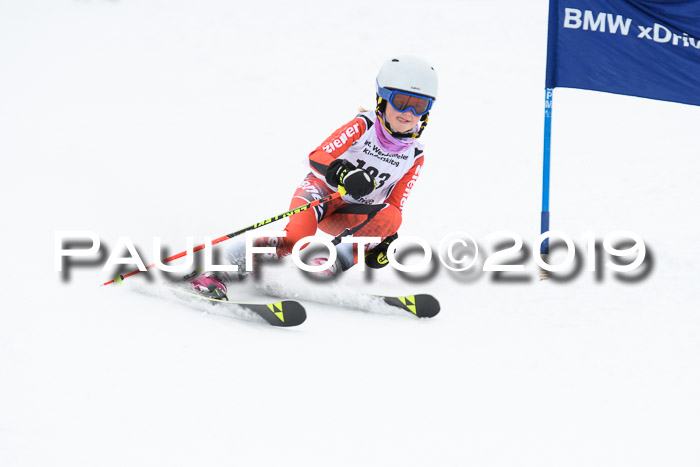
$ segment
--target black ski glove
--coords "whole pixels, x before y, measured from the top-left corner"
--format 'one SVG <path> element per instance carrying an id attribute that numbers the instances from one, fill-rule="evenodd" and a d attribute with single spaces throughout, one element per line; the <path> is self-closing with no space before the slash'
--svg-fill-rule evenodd
<path id="1" fill-rule="evenodd" d="M 388 263 L 387 252 L 392 242 L 398 238 L 398 233 L 395 233 L 388 237 L 387 237 L 380 243 L 370 250 L 365 253 L 365 264 L 371 268 L 376 269 L 385 267 Z"/>
<path id="2" fill-rule="evenodd" d="M 343 187 L 347 194 L 357 199 L 370 193 L 376 188 L 376 183 L 373 176 L 364 169 L 356 168 L 353 164 L 346 160 L 342 159 L 335 159 L 329 166 L 326 173 L 326 180 L 328 184 L 334 187 Z"/>

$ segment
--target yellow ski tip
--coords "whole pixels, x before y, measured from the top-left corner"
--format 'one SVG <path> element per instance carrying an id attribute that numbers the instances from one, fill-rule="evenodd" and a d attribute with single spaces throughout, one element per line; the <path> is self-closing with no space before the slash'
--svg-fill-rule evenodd
<path id="1" fill-rule="evenodd" d="M 284 318 L 283 311 L 282 302 L 278 302 L 273 304 L 268 304 L 267 306 L 280 320 L 280 321 L 284 322 Z M 280 311 L 276 311 L 276 309 L 278 310 Z"/>
<path id="2" fill-rule="evenodd" d="M 417 311 L 415 303 L 415 296 L 407 296 L 405 297 L 397 297 L 400 302 L 410 311 L 414 314 L 417 315 Z"/>

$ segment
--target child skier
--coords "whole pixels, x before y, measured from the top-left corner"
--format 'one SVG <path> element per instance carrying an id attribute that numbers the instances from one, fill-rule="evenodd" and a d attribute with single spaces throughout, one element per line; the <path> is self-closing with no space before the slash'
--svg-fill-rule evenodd
<path id="1" fill-rule="evenodd" d="M 387 264 L 385 255 L 389 244 L 397 237 L 397 231 L 401 223 L 404 204 L 420 173 L 423 163 L 423 146 L 418 140 L 428 122 L 428 115 L 437 95 L 437 75 L 433 68 L 422 59 L 412 56 L 399 56 L 384 63 L 376 77 L 377 105 L 375 111 L 363 112 L 337 130 L 309 155 L 311 171 L 293 194 L 290 210 L 339 191 L 344 195 L 310 210 L 303 211 L 291 217 L 285 229 L 287 237 L 262 237 L 255 240 L 254 246 L 274 247 L 276 253 L 268 256 L 280 258 L 290 254 L 295 243 L 302 238 L 314 235 L 318 229 L 334 236 L 380 237 L 383 241 L 369 250 L 364 259 L 368 266 L 378 268 Z M 197 291 L 217 297 L 226 298 L 226 273 L 207 272 L 190 282 Z M 359 261 L 356 247 L 349 243 L 341 243 L 336 246 L 338 259 L 325 273 L 333 275 L 352 266 Z M 229 262 L 240 263 L 241 257 L 240 246 L 233 245 L 225 252 Z M 315 258 L 311 264 L 325 264 L 325 258 Z"/>

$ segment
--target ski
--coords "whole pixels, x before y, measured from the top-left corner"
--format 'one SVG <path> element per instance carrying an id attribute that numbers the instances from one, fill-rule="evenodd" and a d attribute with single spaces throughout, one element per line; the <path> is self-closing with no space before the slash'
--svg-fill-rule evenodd
<path id="1" fill-rule="evenodd" d="M 263 318 L 266 322 L 273 326 L 284 327 L 291 327 L 301 325 L 306 319 L 306 312 L 302 304 L 293 300 L 283 300 L 278 302 L 266 303 L 257 303 L 237 302 L 207 297 L 196 293 L 187 291 L 177 287 L 165 286 L 178 293 L 209 301 L 219 306 L 234 305 L 252 312 Z"/>
<path id="2" fill-rule="evenodd" d="M 427 294 L 420 294 L 416 295 L 399 297 L 378 295 L 373 295 L 389 305 L 406 311 L 418 317 L 425 318 L 431 318 L 437 315 L 440 310 L 440 305 L 438 301 L 434 296 Z"/>

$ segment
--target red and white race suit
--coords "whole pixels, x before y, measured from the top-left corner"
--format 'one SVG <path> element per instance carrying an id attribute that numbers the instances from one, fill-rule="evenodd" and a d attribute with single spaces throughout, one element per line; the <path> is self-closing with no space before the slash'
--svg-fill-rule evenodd
<path id="1" fill-rule="evenodd" d="M 344 159 L 370 173 L 376 181 L 376 189 L 366 196 L 356 199 L 349 195 L 293 216 L 286 227 L 287 237 L 276 246 L 280 257 L 289 254 L 294 244 L 303 237 L 314 235 L 318 228 L 329 234 L 336 236 L 342 233 L 348 235 L 386 238 L 396 232 L 401 224 L 404 204 L 419 176 L 423 163 L 423 146 L 414 138 L 399 139 L 391 135 L 374 112 L 364 112 L 335 131 L 309 155 L 311 171 L 297 189 L 290 204 L 290 210 L 312 201 L 324 197 L 338 190 L 325 181 L 327 166 L 336 159 Z"/>

